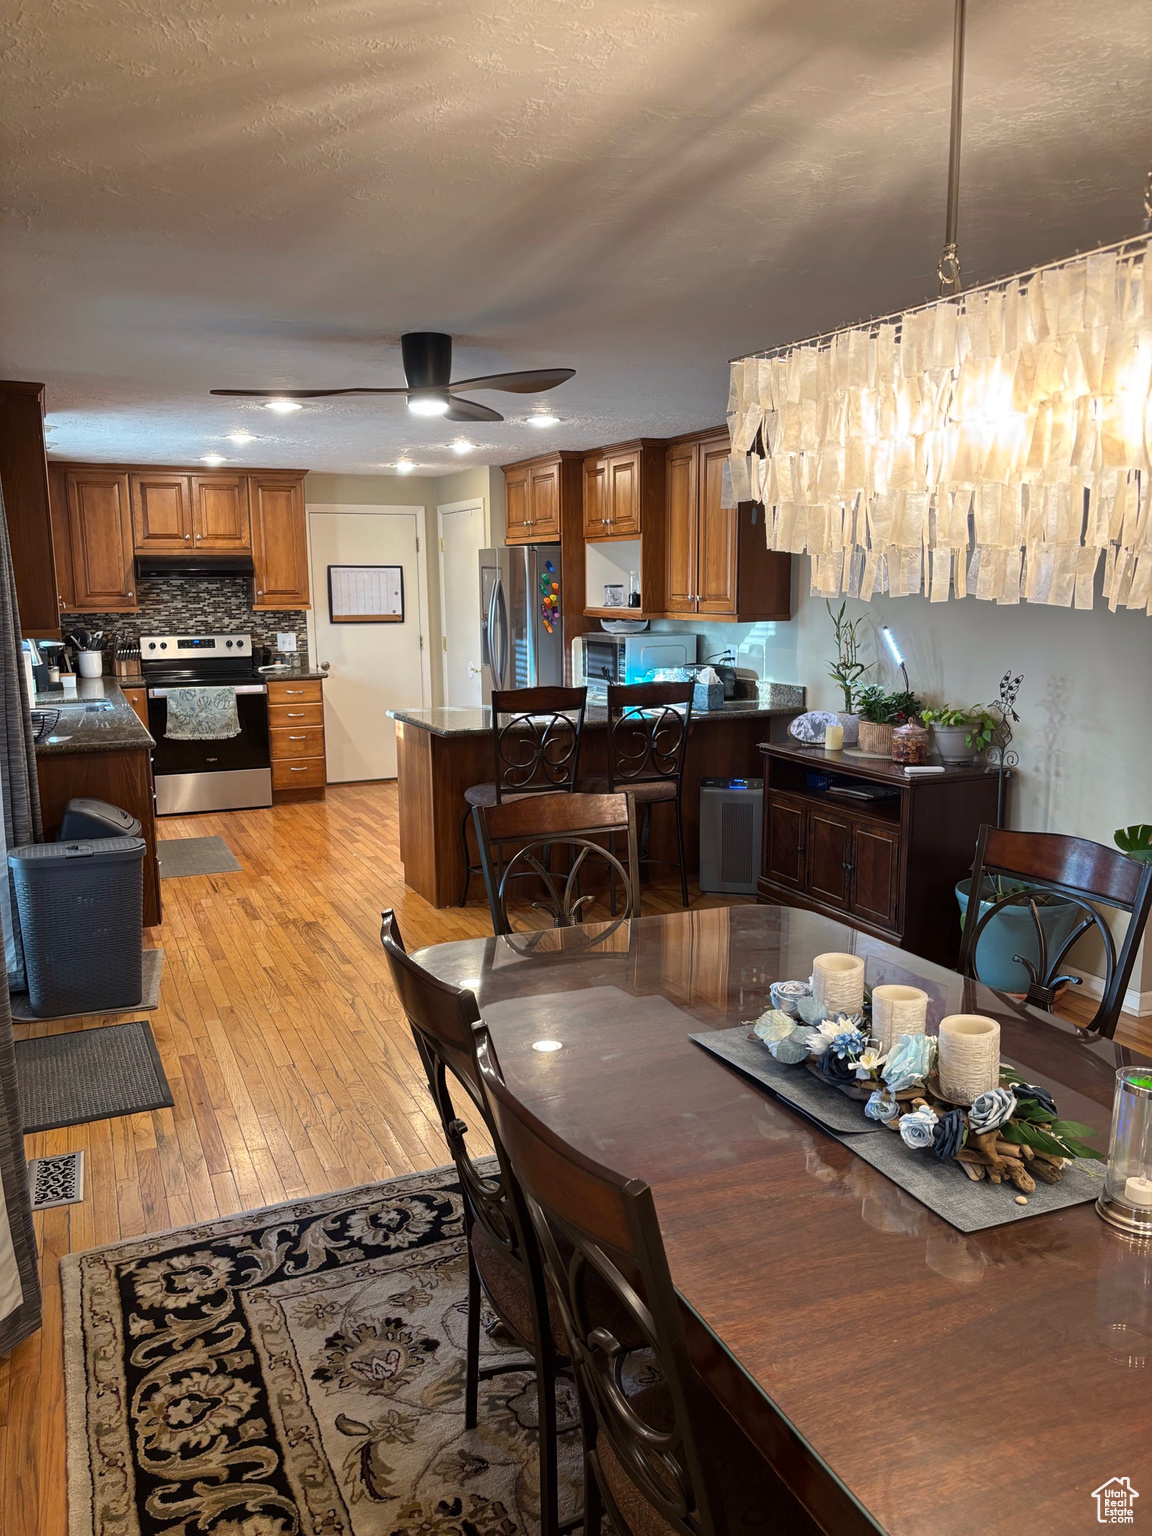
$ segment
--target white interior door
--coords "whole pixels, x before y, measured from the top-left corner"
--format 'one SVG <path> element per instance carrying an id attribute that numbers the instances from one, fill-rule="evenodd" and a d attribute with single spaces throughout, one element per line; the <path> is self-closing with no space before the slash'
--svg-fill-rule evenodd
<path id="1" fill-rule="evenodd" d="M 418 541 L 423 508 L 343 507 L 309 508 L 308 516 L 313 604 L 310 627 L 313 656 L 319 666 L 329 666 L 324 690 L 327 775 L 330 783 L 393 778 L 397 773 L 395 727 L 385 712 L 390 708 L 422 707 L 428 700 L 421 636 L 425 631 L 426 600 Z M 399 565 L 403 568 L 404 615 L 403 622 L 333 623 L 330 618 L 328 572 L 329 565 Z"/>
<path id="2" fill-rule="evenodd" d="M 479 604 L 479 551 L 487 546 L 487 529 L 483 500 L 438 506 L 440 554 L 440 597 L 442 632 L 441 642 L 444 702 L 448 705 L 478 705 L 482 704 Z"/>

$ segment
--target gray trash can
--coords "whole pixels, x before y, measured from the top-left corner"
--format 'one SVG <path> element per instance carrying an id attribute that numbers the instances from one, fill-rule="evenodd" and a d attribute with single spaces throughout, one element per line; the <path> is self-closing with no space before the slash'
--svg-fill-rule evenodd
<path id="1" fill-rule="evenodd" d="M 102 800 L 87 798 L 73 798 L 66 803 L 58 838 L 60 842 L 118 837 L 139 837 L 142 829 L 141 821 L 124 810 Z"/>
<path id="2" fill-rule="evenodd" d="M 8 854 L 25 954 L 31 1013 L 47 1019 L 77 1013 L 131 1009 L 142 1000 L 142 876 L 146 844 L 142 838 L 113 837 L 90 840 L 28 845 L 14 849 Z"/>

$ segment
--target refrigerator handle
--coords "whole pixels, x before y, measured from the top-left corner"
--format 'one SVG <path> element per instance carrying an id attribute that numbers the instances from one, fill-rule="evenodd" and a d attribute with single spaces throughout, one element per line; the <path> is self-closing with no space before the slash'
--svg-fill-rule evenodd
<path id="1" fill-rule="evenodd" d="M 501 574 L 497 574 L 490 594 L 488 626 L 491 667 L 494 685 L 498 689 L 504 689 L 508 648 L 508 618 Z M 497 614 L 499 610 L 501 620 L 500 637 L 497 641 Z"/>
<path id="2" fill-rule="evenodd" d="M 539 556 L 538 551 L 532 549 L 527 551 L 528 563 L 525 598 L 527 609 L 526 617 L 527 669 L 528 685 L 534 687 L 540 684 L 538 664 L 537 643 L 537 629 L 538 617 L 536 609 L 536 598 L 538 590 L 537 580 Z"/>

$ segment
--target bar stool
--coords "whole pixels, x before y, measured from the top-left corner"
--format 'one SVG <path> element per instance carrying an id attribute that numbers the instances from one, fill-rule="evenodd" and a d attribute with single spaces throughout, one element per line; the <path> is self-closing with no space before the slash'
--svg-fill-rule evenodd
<path id="1" fill-rule="evenodd" d="M 671 803 L 674 809 L 683 906 L 689 906 L 682 823 L 682 784 L 694 689 L 692 683 L 655 682 L 633 685 L 607 685 L 607 776 L 583 780 L 580 787 L 590 792 L 628 792 L 634 799 L 640 824 L 639 862 L 643 879 L 651 862 L 674 864 L 672 860 L 650 860 L 649 843 L 652 808 L 657 803 Z"/>
<path id="2" fill-rule="evenodd" d="M 514 690 L 493 690 L 491 700 L 494 761 L 494 780 L 469 786 L 464 793 L 466 807 L 459 827 L 465 872 L 460 905 L 466 906 L 472 875 L 482 873 L 481 863 L 471 863 L 468 841 L 468 828 L 473 806 L 490 807 L 525 795 L 574 791 L 576 787 L 579 754 L 587 696 L 587 688 L 547 686 Z"/>

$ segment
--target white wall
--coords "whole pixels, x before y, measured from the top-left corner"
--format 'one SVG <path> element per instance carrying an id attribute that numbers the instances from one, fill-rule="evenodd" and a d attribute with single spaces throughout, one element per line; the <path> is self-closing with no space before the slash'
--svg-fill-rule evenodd
<path id="1" fill-rule="evenodd" d="M 880 640 L 879 627 L 889 623 L 904 653 L 912 686 L 926 701 L 962 705 L 991 702 L 1007 669 L 1024 675 L 1013 744 L 1020 756 L 1019 774 L 1009 791 L 1009 825 L 1023 830 L 1060 831 L 1111 845 L 1115 828 L 1152 819 L 1152 620 L 1140 613 L 1052 609 L 1025 604 L 1004 607 L 970 598 L 933 605 L 924 598 L 878 598 L 868 605 L 848 600 L 849 615 L 864 614 L 862 657 L 880 664 L 869 676 L 891 688 L 901 684 Z M 784 624 L 694 625 L 704 636 L 701 654 L 738 646 L 740 664 L 753 667 L 763 676 L 805 685 L 809 708 L 842 708 L 840 690 L 826 675 L 834 654 L 831 622 L 823 600 L 809 595 L 809 558 L 793 557 L 793 620 Z M 1134 988 L 1152 991 L 1152 945 L 1132 978 Z M 657 628 L 689 627 L 663 622 Z"/>

